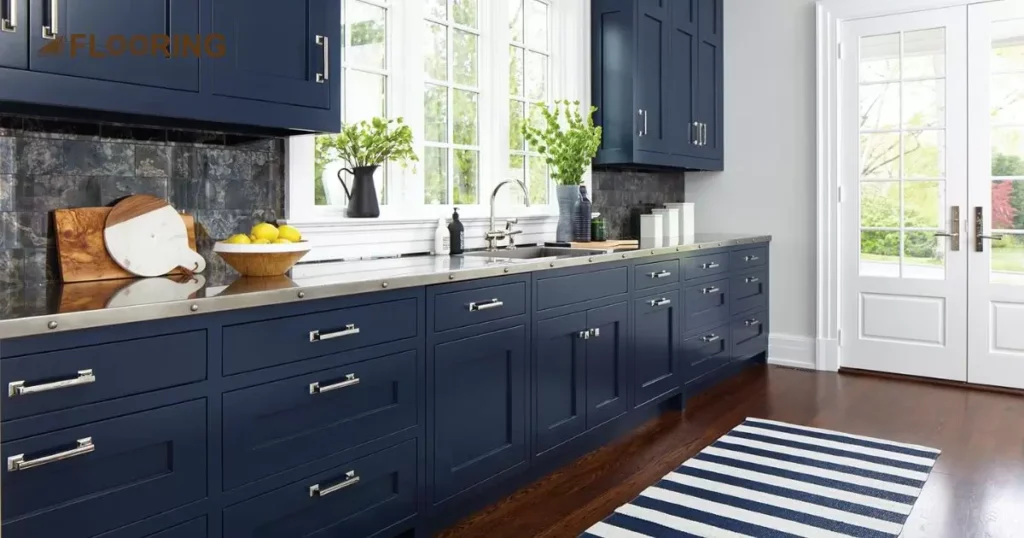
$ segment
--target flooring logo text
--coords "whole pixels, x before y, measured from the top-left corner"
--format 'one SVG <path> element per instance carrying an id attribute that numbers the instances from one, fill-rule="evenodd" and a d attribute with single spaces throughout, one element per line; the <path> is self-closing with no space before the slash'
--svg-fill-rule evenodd
<path id="1" fill-rule="evenodd" d="M 96 58 L 117 57 L 126 55 L 135 56 L 163 56 L 167 58 L 194 58 L 202 56 L 221 59 L 226 53 L 225 35 L 220 34 L 196 35 L 184 34 L 168 35 L 164 34 L 136 35 L 126 35 L 116 34 L 100 38 L 93 34 L 76 33 L 65 36 L 57 36 L 39 50 L 40 54 L 48 56 L 67 54 L 71 57 L 85 57 Z"/>

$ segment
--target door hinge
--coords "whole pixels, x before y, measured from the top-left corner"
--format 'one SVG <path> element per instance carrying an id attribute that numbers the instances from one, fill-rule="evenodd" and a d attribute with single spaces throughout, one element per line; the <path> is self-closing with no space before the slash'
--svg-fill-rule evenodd
<path id="1" fill-rule="evenodd" d="M 842 340 L 843 333 L 842 329 L 838 329 L 838 346 L 842 348 L 843 342 L 843 338 Z"/>
<path id="2" fill-rule="evenodd" d="M 838 43 L 837 46 L 837 54 L 839 59 L 842 59 L 843 55 L 843 48 L 842 43 Z"/>
<path id="3" fill-rule="evenodd" d="M 843 201 L 843 190 L 841 185 L 840 187 L 839 185 L 837 194 L 838 202 L 838 203 L 842 203 Z"/>

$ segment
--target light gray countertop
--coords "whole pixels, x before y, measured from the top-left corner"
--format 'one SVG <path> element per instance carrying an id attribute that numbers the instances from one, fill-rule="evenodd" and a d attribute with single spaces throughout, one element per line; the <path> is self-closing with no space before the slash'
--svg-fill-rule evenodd
<path id="1" fill-rule="evenodd" d="M 423 256 L 297 265 L 288 276 L 272 278 L 230 278 L 179 282 L 164 278 L 107 281 L 20 288 L 0 289 L 0 340 L 65 331 L 303 301 L 530 272 L 581 266 L 698 250 L 769 242 L 771 235 L 699 234 L 691 241 L 667 243 L 659 248 L 609 252 L 592 256 L 551 260 L 516 260 L 463 256 Z"/>

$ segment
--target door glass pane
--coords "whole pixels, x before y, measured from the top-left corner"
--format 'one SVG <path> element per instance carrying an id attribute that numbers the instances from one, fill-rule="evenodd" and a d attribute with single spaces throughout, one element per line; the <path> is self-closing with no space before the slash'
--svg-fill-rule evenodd
<path id="1" fill-rule="evenodd" d="M 934 232 L 910 231 L 903 234 L 902 278 L 933 279 L 941 280 L 945 277 L 944 262 L 944 251 L 946 239 L 934 236 Z"/>
<path id="2" fill-rule="evenodd" d="M 938 78 L 945 76 L 945 51 L 946 41 L 944 28 L 908 32 L 904 33 L 904 47 L 902 67 L 902 79 Z"/>
<path id="3" fill-rule="evenodd" d="M 993 73 L 1024 72 L 1024 19 L 1015 19 L 995 22 L 992 27 L 993 46 L 991 60 Z"/>
<path id="4" fill-rule="evenodd" d="M 1024 18 L 996 22 L 992 24 L 991 83 L 991 123 L 992 163 L 990 235 L 1002 235 L 1001 239 L 987 241 L 990 260 L 990 282 L 1024 287 Z"/>
<path id="5" fill-rule="evenodd" d="M 1024 285 L 1024 234 L 1014 234 L 1012 235 L 1004 235 L 1003 239 L 991 242 L 991 281 L 995 283 L 1018 285 Z"/>
<path id="6" fill-rule="evenodd" d="M 860 135 L 860 165 L 861 177 L 865 179 L 900 179 L 900 135 L 896 133 L 870 133 Z"/>
<path id="7" fill-rule="evenodd" d="M 900 263 L 899 259 L 900 245 L 900 233 L 896 231 L 861 231 L 860 272 L 862 276 L 900 277 Z"/>
<path id="8" fill-rule="evenodd" d="M 879 83 L 877 84 L 865 84 L 860 87 L 860 129 L 865 130 L 883 130 L 897 128 L 900 123 L 900 83 Z"/>
<path id="9" fill-rule="evenodd" d="M 903 83 L 904 96 L 903 101 L 903 126 L 909 128 L 920 128 L 942 126 L 945 122 L 945 79 L 929 80 Z"/>
<path id="10" fill-rule="evenodd" d="M 991 120 L 993 124 L 1000 125 L 1013 124 L 1020 125 L 1024 124 L 1024 74 L 1001 74 L 992 76 L 991 83 Z"/>
<path id="11" fill-rule="evenodd" d="M 883 182 L 862 182 L 860 203 L 861 213 L 861 226 L 867 228 L 895 228 L 899 226 L 900 204 L 900 181 L 885 181 Z"/>
<path id="12" fill-rule="evenodd" d="M 904 226 L 908 228 L 921 228 L 939 231 L 947 228 L 946 219 L 945 182 L 929 181 L 907 181 L 903 183 Z"/>
<path id="13" fill-rule="evenodd" d="M 1003 231 L 1010 230 L 1024 232 L 1024 180 L 1012 180 L 1000 181 L 992 181 L 991 193 L 992 213 L 992 229 L 996 231 Z"/>
<path id="14" fill-rule="evenodd" d="M 945 131 L 908 131 L 903 134 L 904 177 L 911 179 L 936 179 L 945 177 Z"/>
<path id="15" fill-rule="evenodd" d="M 861 38 L 860 49 L 860 81 L 864 83 L 894 80 L 900 79 L 900 33 Z"/>

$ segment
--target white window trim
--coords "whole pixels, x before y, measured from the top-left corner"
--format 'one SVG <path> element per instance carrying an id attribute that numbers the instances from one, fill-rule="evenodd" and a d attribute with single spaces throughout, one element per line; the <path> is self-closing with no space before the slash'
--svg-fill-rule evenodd
<path id="1" fill-rule="evenodd" d="M 381 217 L 376 219 L 349 219 L 344 216 L 344 207 L 314 206 L 314 135 L 293 136 L 287 140 L 285 155 L 286 177 L 286 221 L 299 228 L 314 248 L 303 261 L 308 262 L 430 252 L 439 218 L 449 219 L 453 211 L 453 205 L 426 206 L 419 200 L 423 186 L 407 183 L 407 189 L 396 188 L 396 181 L 389 188 L 389 205 L 381 205 Z M 590 2 L 586 0 L 550 0 L 551 20 L 549 30 L 553 62 L 550 67 L 549 94 L 556 99 L 579 100 L 585 109 L 591 104 L 590 59 Z M 480 136 L 482 148 L 503 148 L 499 155 L 481 154 L 479 204 L 458 206 L 466 231 L 467 248 L 485 247 L 483 236 L 489 224 L 491 190 L 496 183 L 483 180 L 499 168 L 494 161 L 508 162 L 507 96 L 503 93 L 500 100 L 491 86 L 501 84 L 507 88 L 507 69 L 480 69 L 480 89 L 489 94 L 481 98 Z M 548 204 L 533 207 L 500 205 L 496 208 L 497 226 L 503 226 L 505 219 L 517 218 L 524 234 L 516 239 L 519 244 L 541 243 L 553 240 L 559 210 L 551 187 Z M 400 92 L 390 91 L 389 116 L 405 115 L 418 141 L 423 139 L 422 91 Z M 403 24 L 423 24 L 417 10 L 408 10 L 402 20 L 396 21 L 390 9 L 388 23 L 397 39 L 401 40 Z M 402 64 L 419 59 L 402 58 L 400 54 L 390 56 L 392 50 L 399 50 L 400 44 L 389 47 L 389 72 L 394 73 L 404 69 L 419 69 Z M 497 24 L 498 16 L 493 27 L 483 30 L 492 34 L 484 40 L 500 40 L 508 46 L 508 24 Z M 482 40 L 480 61 L 482 66 L 493 47 Z M 388 177 L 399 177 L 404 170 L 392 164 Z M 497 106 L 484 107 L 483 99 L 491 99 Z M 487 0 L 481 0 L 481 10 L 491 9 Z M 590 170 L 584 176 L 584 184 L 591 185 Z M 488 19 L 482 16 L 481 24 L 486 24 Z"/>

